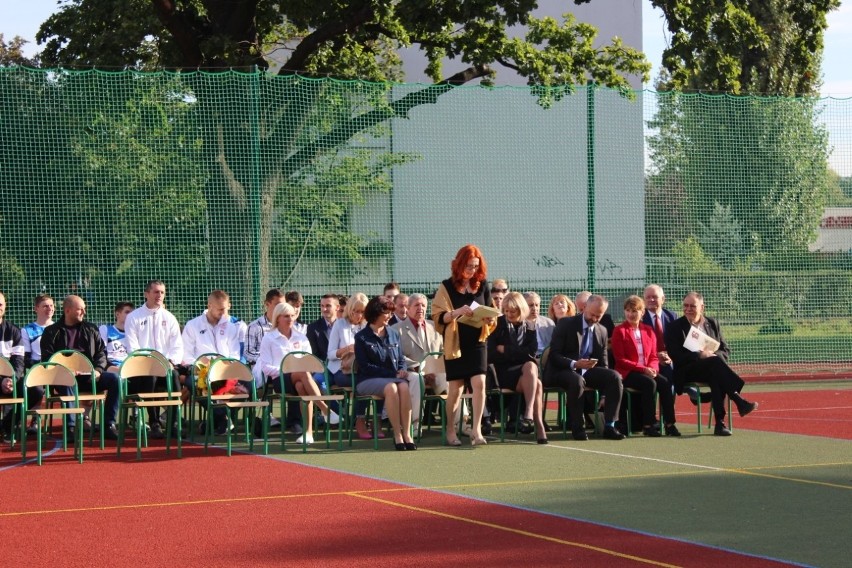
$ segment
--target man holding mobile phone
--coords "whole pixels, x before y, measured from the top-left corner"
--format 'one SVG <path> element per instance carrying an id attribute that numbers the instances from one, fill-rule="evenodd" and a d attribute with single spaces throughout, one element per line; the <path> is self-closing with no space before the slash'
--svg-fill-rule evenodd
<path id="1" fill-rule="evenodd" d="M 608 301 L 601 295 L 592 295 L 588 299 L 583 313 L 576 316 L 561 318 L 555 328 L 550 346 L 550 352 L 544 372 L 543 383 L 545 387 L 557 387 L 566 390 L 573 438 L 578 441 L 587 440 L 583 419 L 583 391 L 586 387 L 598 390 L 605 398 L 604 416 L 605 422 L 603 438 L 621 441 L 625 436 L 614 426 L 619 412 L 622 394 L 622 377 L 608 366 L 607 344 L 608 332 L 600 323 L 608 307 Z"/>

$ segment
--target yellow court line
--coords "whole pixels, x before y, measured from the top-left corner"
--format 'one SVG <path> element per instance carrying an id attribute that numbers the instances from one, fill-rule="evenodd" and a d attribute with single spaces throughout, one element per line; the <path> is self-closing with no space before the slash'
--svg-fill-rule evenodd
<path id="1" fill-rule="evenodd" d="M 494 529 L 536 539 L 593 551 L 612 556 L 661 567 L 675 568 L 678 566 L 635 556 L 579 542 L 569 541 L 483 521 L 467 517 L 458 516 L 429 509 L 408 505 L 353 492 L 348 494 L 354 497 L 426 514 Z"/>
<path id="2" fill-rule="evenodd" d="M 802 464 L 780 465 L 754 466 L 753 467 L 737 468 L 737 471 L 750 471 L 770 469 L 784 469 L 801 468 L 824 467 L 845 466 L 852 465 L 852 462 L 828 462 L 824 463 L 812 463 Z"/>
<path id="3" fill-rule="evenodd" d="M 434 490 L 463 489 L 506 486 L 574 482 L 590 481 L 623 480 L 691 475 L 697 475 L 718 472 L 714 471 L 701 470 L 697 471 L 692 471 L 670 472 L 663 472 L 643 474 L 616 475 L 604 476 L 584 476 L 563 478 L 545 479 L 530 479 L 507 481 L 500 481 L 476 483 L 445 485 L 424 487 L 424 489 Z"/>
<path id="4" fill-rule="evenodd" d="M 335 497 L 352 494 L 347 491 L 339 491 L 335 492 L 309 493 L 278 495 L 208 499 L 187 501 L 157 502 L 105 506 L 87 507 L 10 512 L 0 512 L 0 518 L 7 517 L 80 512 L 87 512 L 120 510 L 186 506 L 261 501 L 267 501 L 302 498 Z M 378 492 L 384 492 L 388 489 L 377 489 L 373 490 L 364 490 L 363 493 Z M 403 488 L 403 490 L 413 490 L 422 488 Z"/>
<path id="5" fill-rule="evenodd" d="M 589 481 L 622 480 L 704 474 L 714 472 L 722 472 L 753 476 L 851 490 L 852 486 L 762 473 L 755 470 L 766 469 L 796 468 L 852 465 L 852 462 L 834 462 L 809 464 L 762 466 L 743 468 L 723 468 L 708 470 L 605 476 L 556 478 L 536 480 L 501 481 L 417 487 L 392 487 L 357 491 L 360 495 L 424 490 L 428 491 L 478 488 L 538 484 L 559 484 L 568 482 Z M 0 518 L 34 515 L 137 509 L 215 504 L 256 501 L 265 501 L 304 498 L 333 497 L 355 494 L 351 491 L 329 492 L 208 499 L 187 501 L 159 502 L 105 506 L 9 512 L 0 512 Z"/>
<path id="6" fill-rule="evenodd" d="M 730 469 L 725 471 L 745 475 L 779 480 L 796 482 L 806 484 L 815 485 L 833 488 L 846 489 L 852 489 L 852 485 L 846 485 L 810 480 L 763 473 L 755 471 L 749 471 L 741 469 Z"/>

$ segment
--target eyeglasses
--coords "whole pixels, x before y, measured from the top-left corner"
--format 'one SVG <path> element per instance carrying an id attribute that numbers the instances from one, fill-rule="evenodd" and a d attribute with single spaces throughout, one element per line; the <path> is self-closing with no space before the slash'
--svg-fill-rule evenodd
<path id="1" fill-rule="evenodd" d="M 508 292 L 508 288 L 492 288 L 491 291 L 493 293 L 504 293 Z"/>

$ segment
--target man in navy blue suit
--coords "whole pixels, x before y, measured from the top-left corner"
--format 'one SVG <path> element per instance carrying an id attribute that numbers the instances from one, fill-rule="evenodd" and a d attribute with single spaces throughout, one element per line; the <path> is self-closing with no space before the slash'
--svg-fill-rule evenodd
<path id="1" fill-rule="evenodd" d="M 660 373 L 671 381 L 673 377 L 672 361 L 668 354 L 664 339 L 665 329 L 678 318 L 675 312 L 663 307 L 666 299 L 662 287 L 656 284 L 650 284 L 644 290 L 644 299 L 646 310 L 641 321 L 654 329 L 657 341 L 658 355 L 660 367 Z"/>
<path id="2" fill-rule="evenodd" d="M 601 322 L 608 306 L 607 300 L 600 295 L 591 295 L 582 313 L 572 317 L 564 317 L 558 321 L 552 337 L 549 355 L 543 378 L 544 385 L 562 388 L 566 391 L 573 439 L 578 440 L 587 440 L 583 424 L 583 391 L 586 386 L 598 390 L 605 397 L 604 414 L 605 418 L 604 439 L 622 440 L 625 436 L 614 426 L 619 413 L 623 389 L 621 377 L 617 372 L 609 368 L 607 350 L 608 334 Z"/>
<path id="3" fill-rule="evenodd" d="M 646 309 L 641 321 L 655 330 L 660 371 L 662 378 L 658 378 L 658 391 L 660 395 L 662 419 L 664 420 L 666 434 L 672 436 L 681 436 L 675 424 L 673 380 L 674 372 L 671 359 L 666 346 L 664 336 L 666 330 L 678 317 L 675 312 L 663 307 L 666 299 L 662 287 L 657 284 L 650 284 L 645 288 L 643 293 Z"/>

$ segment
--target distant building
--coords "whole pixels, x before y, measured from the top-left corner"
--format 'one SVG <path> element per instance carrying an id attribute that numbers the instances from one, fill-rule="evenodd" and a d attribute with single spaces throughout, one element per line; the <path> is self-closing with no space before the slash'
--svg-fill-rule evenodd
<path id="1" fill-rule="evenodd" d="M 839 252 L 852 252 L 852 207 L 826 207 L 819 227 L 816 241 L 809 246 L 810 252 L 822 252 L 826 253 Z"/>

